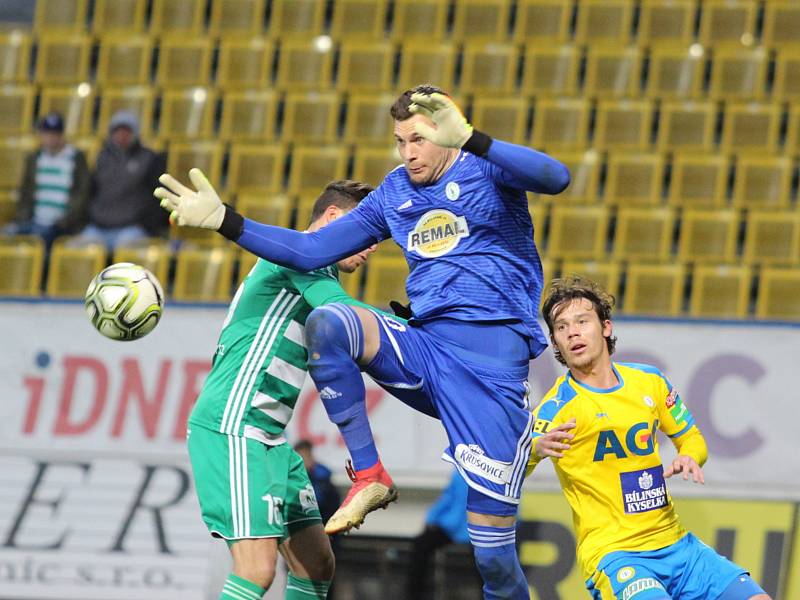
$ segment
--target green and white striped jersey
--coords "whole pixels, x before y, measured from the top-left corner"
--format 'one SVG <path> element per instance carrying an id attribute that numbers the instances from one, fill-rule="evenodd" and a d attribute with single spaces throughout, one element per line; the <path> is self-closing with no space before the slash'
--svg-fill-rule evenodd
<path id="1" fill-rule="evenodd" d="M 307 354 L 303 334 L 306 319 L 314 307 L 335 302 L 366 306 L 348 296 L 338 281 L 338 268 L 331 266 L 308 273 L 297 272 L 260 259 L 235 294 L 224 322 L 210 372 L 189 418 L 189 426 L 200 426 L 227 434 L 248 437 L 272 446 L 285 442 L 284 430 L 291 417 L 307 373 Z"/>

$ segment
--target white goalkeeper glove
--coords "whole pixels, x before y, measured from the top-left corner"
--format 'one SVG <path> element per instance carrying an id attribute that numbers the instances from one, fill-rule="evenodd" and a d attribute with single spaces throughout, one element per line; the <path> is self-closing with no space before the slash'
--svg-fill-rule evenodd
<path id="1" fill-rule="evenodd" d="M 491 138 L 487 135 L 474 129 L 451 98 L 441 93 L 424 94 L 415 92 L 411 97 L 412 102 L 409 106 L 409 111 L 415 114 L 421 114 L 431 119 L 436 127 L 432 127 L 426 123 L 421 122 L 415 123 L 414 128 L 417 134 L 439 146 L 464 149 L 479 156 L 485 156 L 491 144 Z"/>
<path id="2" fill-rule="evenodd" d="M 170 223 L 185 226 L 219 230 L 225 217 L 226 209 L 215 190 L 201 170 L 193 167 L 189 172 L 189 177 L 197 192 L 183 185 L 171 175 L 166 173 L 159 177 L 159 181 L 164 187 L 158 187 L 154 192 L 154 196 L 161 200 L 161 207 L 170 212 Z"/>

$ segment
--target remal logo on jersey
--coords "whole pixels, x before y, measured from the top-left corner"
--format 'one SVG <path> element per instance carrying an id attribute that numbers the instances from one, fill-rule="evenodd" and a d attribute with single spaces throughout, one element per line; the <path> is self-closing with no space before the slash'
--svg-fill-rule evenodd
<path id="1" fill-rule="evenodd" d="M 419 219 L 414 228 L 408 235 L 407 250 L 416 252 L 426 258 L 434 258 L 446 254 L 455 248 L 459 243 L 460 239 L 470 235 L 468 225 L 465 217 L 456 215 L 449 211 L 437 209 L 426 213 Z"/>

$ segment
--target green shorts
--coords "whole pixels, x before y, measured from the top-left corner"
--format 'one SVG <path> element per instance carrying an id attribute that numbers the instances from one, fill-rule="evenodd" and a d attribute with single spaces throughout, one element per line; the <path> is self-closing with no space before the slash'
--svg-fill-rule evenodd
<path id="1" fill-rule="evenodd" d="M 187 434 L 187 445 L 194 475 L 195 485 L 203 519 L 212 535 L 229 540 L 264 538 L 287 538 L 298 531 L 316 523 L 321 523 L 321 518 L 313 489 L 301 457 L 286 443 L 274 446 L 266 445 L 256 440 L 224 434 L 194 425 Z"/>

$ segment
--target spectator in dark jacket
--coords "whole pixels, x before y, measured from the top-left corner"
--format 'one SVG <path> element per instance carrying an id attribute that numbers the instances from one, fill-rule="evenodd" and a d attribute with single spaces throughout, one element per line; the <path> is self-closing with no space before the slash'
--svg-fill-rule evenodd
<path id="1" fill-rule="evenodd" d="M 322 518 L 325 523 L 339 507 L 341 499 L 339 492 L 331 480 L 332 473 L 330 469 L 316 461 L 313 455 L 313 448 L 311 442 L 307 440 L 301 440 L 295 444 L 294 449 L 302 458 L 312 484 Z"/>

